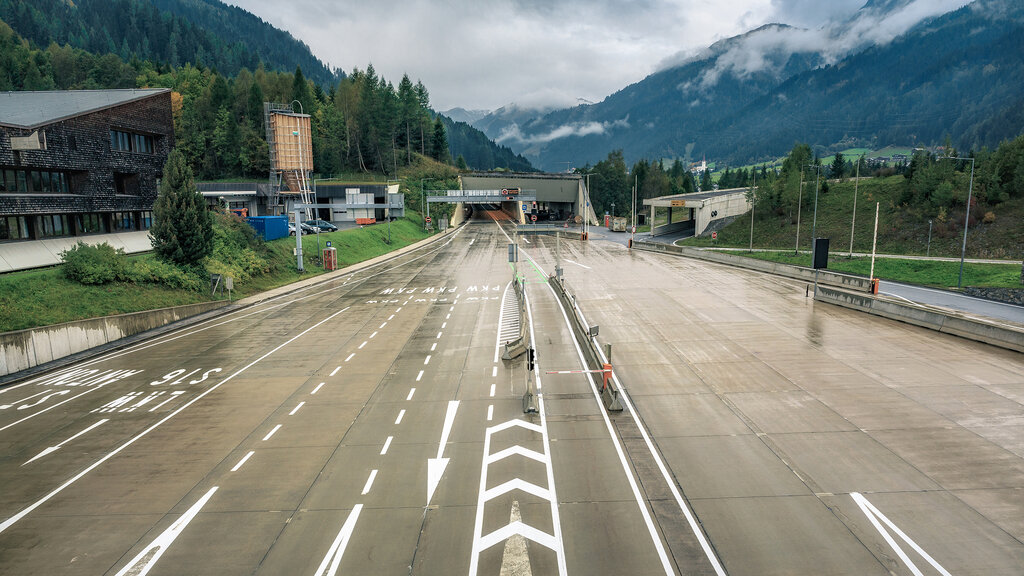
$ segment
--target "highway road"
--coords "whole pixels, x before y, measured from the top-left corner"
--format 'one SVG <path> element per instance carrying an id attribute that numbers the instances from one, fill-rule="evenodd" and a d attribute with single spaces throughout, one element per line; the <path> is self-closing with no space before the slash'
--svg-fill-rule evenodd
<path id="1" fill-rule="evenodd" d="M 536 342 L 538 367 L 531 377 L 522 361 L 501 361 L 499 343 L 518 330 L 506 247 L 512 226 L 487 213 L 435 243 L 382 264 L 293 292 L 134 346 L 0 389 L 0 571 L 4 574 L 489 574 L 1020 574 L 1024 552 L 1024 361 L 1022 355 L 813 302 L 796 282 L 653 253 L 633 253 L 617 244 L 533 238 L 523 242 L 528 329 Z M 627 395 L 624 413 L 605 412 L 586 374 L 546 374 L 583 367 L 564 313 L 547 281 L 557 253 L 583 313 L 612 347 L 616 376 Z M 539 412 L 524 415 L 521 398 L 529 376 L 537 382 Z"/>

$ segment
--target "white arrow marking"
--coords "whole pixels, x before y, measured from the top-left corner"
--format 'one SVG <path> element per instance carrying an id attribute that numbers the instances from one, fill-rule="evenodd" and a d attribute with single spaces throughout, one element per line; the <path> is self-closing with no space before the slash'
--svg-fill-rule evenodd
<path id="1" fill-rule="evenodd" d="M 26 465 L 31 462 L 58 450 L 61 446 L 90 431 L 108 421 L 108 419 L 102 419 L 92 425 L 69 438 L 58 444 L 47 448 L 31 459 L 25 462 L 22 466 Z"/>
<path id="2" fill-rule="evenodd" d="M 146 548 L 139 553 L 128 565 L 118 572 L 116 576 L 143 576 L 148 573 L 161 556 L 188 524 L 199 512 L 219 487 L 214 486 L 202 498 Z"/>
<path id="3" fill-rule="evenodd" d="M 53 392 L 31 404 L 26 404 L 18 407 L 17 410 L 23 410 L 37 406 L 45 402 L 52 397 L 64 395 L 69 393 L 69 390 L 60 390 L 62 391 Z"/>
<path id="4" fill-rule="evenodd" d="M 449 401 L 436 458 L 428 460 L 427 504 L 429 505 L 433 495 L 449 462 L 449 458 L 443 458 L 443 454 L 456 414 L 459 405 L 459 401 Z"/>

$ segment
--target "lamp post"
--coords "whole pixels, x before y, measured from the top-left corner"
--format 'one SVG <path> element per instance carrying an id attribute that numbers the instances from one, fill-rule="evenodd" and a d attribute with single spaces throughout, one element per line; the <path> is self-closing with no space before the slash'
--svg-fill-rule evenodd
<path id="1" fill-rule="evenodd" d="M 971 170 L 969 182 L 969 190 L 965 213 L 965 220 L 961 256 L 957 288 L 960 289 L 962 285 L 963 269 L 964 265 L 967 236 L 971 203 L 973 186 L 973 176 L 975 164 L 975 158 L 971 157 L 956 157 L 947 156 L 943 157 L 938 157 L 937 160 L 945 159 L 948 160 L 969 160 L 971 163 Z"/>
<path id="2" fill-rule="evenodd" d="M 934 221 L 930 220 L 928 221 L 929 225 L 929 229 L 927 246 L 926 251 L 926 257 L 930 257 L 930 244 L 932 233 L 932 226 L 933 222 Z"/>
<path id="3" fill-rule="evenodd" d="M 855 185 L 854 199 L 851 223 L 850 247 L 849 252 L 849 257 L 852 258 L 853 251 L 854 231 L 858 190 L 859 184 L 859 169 L 864 157 L 863 154 L 859 160 L 858 158 Z"/>
<path id="4" fill-rule="evenodd" d="M 802 193 L 804 181 L 804 170 L 801 168 L 801 174 L 798 195 L 798 212 L 796 232 L 796 243 L 794 252 L 794 256 L 798 255 L 799 251 L 799 242 L 800 224 L 802 208 Z"/>
<path id="5" fill-rule="evenodd" d="M 754 224 L 754 210 L 756 198 L 756 167 L 752 169 L 753 181 L 750 194 L 751 212 L 750 241 L 749 247 L 748 251 L 752 253 L 752 244 Z"/>
<path id="6" fill-rule="evenodd" d="M 816 168 L 816 185 L 815 192 L 814 213 L 812 221 L 812 243 L 816 238 L 816 219 L 818 200 L 818 195 L 820 179 L 820 174 L 821 164 L 812 164 L 807 166 Z"/>

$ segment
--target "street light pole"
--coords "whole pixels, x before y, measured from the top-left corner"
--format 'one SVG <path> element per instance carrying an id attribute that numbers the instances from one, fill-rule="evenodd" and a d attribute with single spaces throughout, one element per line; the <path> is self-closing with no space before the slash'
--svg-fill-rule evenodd
<path id="1" fill-rule="evenodd" d="M 800 223 L 802 207 L 802 192 L 804 181 L 804 171 L 802 167 L 798 195 L 798 213 L 796 235 L 796 244 L 794 254 L 796 256 L 799 252 L 799 245 Z"/>
<path id="2" fill-rule="evenodd" d="M 863 154 L 859 161 L 858 159 L 855 183 L 855 188 L 853 208 L 851 223 L 850 248 L 849 253 L 849 257 L 852 258 L 853 251 L 854 233 L 857 200 L 859 181 L 859 171 L 860 165 L 863 160 Z"/>
<path id="3" fill-rule="evenodd" d="M 947 156 L 937 158 L 937 160 L 945 159 L 948 160 L 969 160 L 971 163 L 971 170 L 969 184 L 969 191 L 965 213 L 965 220 L 961 256 L 957 288 L 960 289 L 962 285 L 963 272 L 970 213 L 973 185 L 973 176 L 975 164 L 975 158 L 971 157 L 953 157 Z"/>
<path id="4" fill-rule="evenodd" d="M 812 243 L 816 238 L 816 219 L 818 200 L 818 195 L 820 179 L 820 172 L 821 164 L 815 164 L 807 166 L 814 166 L 816 169 L 816 182 L 815 195 L 814 212 L 812 222 Z"/>
<path id="5" fill-rule="evenodd" d="M 754 224 L 754 212 L 756 197 L 756 166 L 752 170 L 753 182 L 751 190 L 751 194 L 750 198 L 751 204 L 751 218 L 750 237 L 749 252 L 752 252 L 752 244 Z"/>

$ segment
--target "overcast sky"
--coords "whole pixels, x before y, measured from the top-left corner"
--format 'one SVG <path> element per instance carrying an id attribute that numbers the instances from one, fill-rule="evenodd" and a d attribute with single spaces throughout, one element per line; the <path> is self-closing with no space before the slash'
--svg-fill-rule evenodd
<path id="1" fill-rule="evenodd" d="M 492 110 L 514 101 L 521 106 L 574 105 L 578 97 L 595 102 L 657 70 L 662 63 L 709 46 L 712 42 L 773 22 L 813 28 L 854 13 L 867 0 L 398 0 L 290 0 L 228 0 L 304 41 L 321 60 L 347 71 L 372 63 L 377 72 L 396 85 L 404 73 L 423 82 L 430 92 L 432 106 L 439 111 L 457 107 Z"/>

